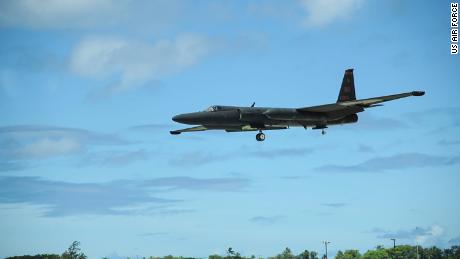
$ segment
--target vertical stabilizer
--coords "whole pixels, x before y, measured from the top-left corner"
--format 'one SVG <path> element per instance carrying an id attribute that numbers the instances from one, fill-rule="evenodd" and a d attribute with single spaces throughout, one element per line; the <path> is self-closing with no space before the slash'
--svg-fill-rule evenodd
<path id="1" fill-rule="evenodd" d="M 338 102 L 342 102 L 356 100 L 355 89 L 353 71 L 353 69 L 347 69 L 345 72 L 342 83 L 337 101 Z"/>

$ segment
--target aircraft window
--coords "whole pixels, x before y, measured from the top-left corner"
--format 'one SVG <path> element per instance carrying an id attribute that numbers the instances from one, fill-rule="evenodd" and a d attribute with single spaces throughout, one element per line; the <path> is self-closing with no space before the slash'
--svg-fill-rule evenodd
<path id="1" fill-rule="evenodd" d="M 214 105 L 209 107 L 204 111 L 208 112 L 212 112 L 222 110 L 222 106 L 221 106 Z"/>
<path id="2" fill-rule="evenodd" d="M 215 106 L 211 106 L 209 107 L 204 111 L 211 112 L 218 110 L 217 109 L 217 107 Z"/>

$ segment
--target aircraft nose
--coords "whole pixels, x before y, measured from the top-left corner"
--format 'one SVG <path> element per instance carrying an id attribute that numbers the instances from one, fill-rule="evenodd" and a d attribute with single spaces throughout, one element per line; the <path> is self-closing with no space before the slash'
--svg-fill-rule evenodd
<path id="1" fill-rule="evenodd" d="M 183 123 L 186 118 L 187 117 L 183 114 L 179 114 L 181 115 L 177 115 L 172 118 L 172 120 L 179 123 Z"/>
<path id="2" fill-rule="evenodd" d="M 202 118 L 203 116 L 204 115 L 199 112 L 195 113 L 190 113 L 180 114 L 173 117 L 172 120 L 179 123 L 194 125 L 194 124 L 198 124 L 202 123 Z"/>

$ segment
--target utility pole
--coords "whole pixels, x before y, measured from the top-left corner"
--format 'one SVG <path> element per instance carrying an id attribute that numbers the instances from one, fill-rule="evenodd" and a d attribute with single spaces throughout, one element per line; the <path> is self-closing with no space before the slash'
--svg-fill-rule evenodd
<path id="1" fill-rule="evenodd" d="M 395 241 L 397 240 L 394 238 L 390 239 L 393 240 L 394 245 L 393 248 L 394 250 L 396 248 Z"/>
<path id="2" fill-rule="evenodd" d="M 331 242 L 327 241 L 323 241 L 323 242 L 325 245 L 325 259 L 329 258 L 328 257 L 328 254 L 327 245 Z"/>
<path id="3" fill-rule="evenodd" d="M 418 245 L 417 243 L 416 250 L 416 259 L 419 259 L 418 249 Z"/>

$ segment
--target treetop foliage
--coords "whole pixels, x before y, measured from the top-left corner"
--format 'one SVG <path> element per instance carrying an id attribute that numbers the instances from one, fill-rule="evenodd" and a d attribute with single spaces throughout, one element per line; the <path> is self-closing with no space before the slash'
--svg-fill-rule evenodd
<path id="1" fill-rule="evenodd" d="M 369 250 L 362 254 L 357 250 L 352 250 L 338 251 L 334 259 L 460 259 L 460 246 L 453 246 L 446 249 L 442 249 L 435 247 L 424 248 L 420 246 L 399 245 L 394 248 L 385 248 L 381 246 L 378 246 L 374 249 Z M 8 257 L 5 259 L 85 259 L 88 257 L 80 250 L 80 242 L 74 241 L 66 251 L 62 255 L 52 254 L 45 254 L 29 255 Z M 290 248 L 286 247 L 281 253 L 274 256 L 266 258 L 268 259 L 314 259 L 325 258 L 325 254 L 319 257 L 318 252 L 306 250 L 295 256 Z M 226 255 L 209 255 L 207 259 L 256 259 L 254 255 L 248 257 L 244 256 L 230 247 L 226 250 Z M 148 257 L 142 257 L 142 259 L 194 259 L 196 258 L 168 255 L 161 257 L 156 257 L 152 256 Z M 258 259 L 266 259 L 264 258 L 257 258 Z"/>

